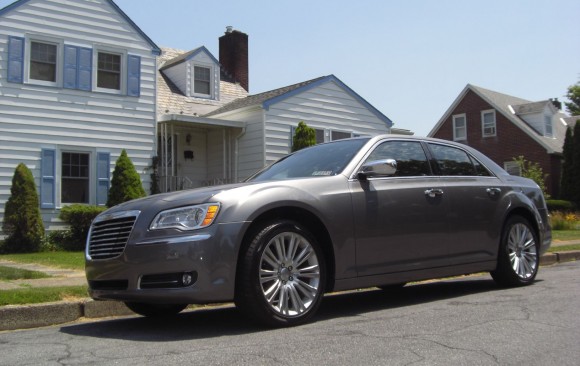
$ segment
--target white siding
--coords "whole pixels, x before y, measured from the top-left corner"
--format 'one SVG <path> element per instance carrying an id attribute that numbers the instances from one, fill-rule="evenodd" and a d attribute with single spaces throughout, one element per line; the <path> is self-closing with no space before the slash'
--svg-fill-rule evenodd
<path id="1" fill-rule="evenodd" d="M 189 65 L 184 62 L 166 69 L 162 71 L 179 89 L 184 95 L 189 95 L 188 85 L 189 86 L 188 80 L 190 79 L 189 72 Z"/>
<path id="2" fill-rule="evenodd" d="M 151 158 L 154 153 L 155 131 L 155 87 L 156 61 L 150 45 L 107 1 L 97 0 L 66 1 L 62 0 L 31 0 L 2 15 L 0 22 L 0 155 L 0 220 L 3 219 L 4 206 L 9 196 L 12 175 L 17 164 L 23 162 L 31 169 L 38 185 L 40 174 L 39 166 L 41 147 L 55 148 L 57 152 L 57 207 L 60 206 L 59 179 L 60 151 L 83 151 L 91 154 L 91 181 L 95 178 L 95 153 L 100 152 L 110 152 L 111 170 L 124 147 L 144 182 L 144 188 L 148 193 L 150 178 L 148 172 L 144 172 L 151 163 Z M 27 82 L 22 84 L 7 82 L 7 52 L 9 36 L 28 36 L 50 37 L 60 43 L 92 48 L 95 57 L 97 49 L 104 47 L 108 50 L 117 50 L 124 55 L 123 63 L 127 62 L 126 55 L 141 56 L 140 96 L 136 97 L 100 92 L 62 89 L 62 79 L 56 87 L 35 85 Z M 57 220 L 58 210 L 42 210 L 46 228 L 51 228 Z M 91 199 L 90 203 L 95 204 L 96 186 L 91 182 Z M 93 90 L 97 82 L 93 72 Z M 97 66 L 93 57 L 93 69 Z M 59 48 L 59 58 L 63 50 Z"/>
<path id="3" fill-rule="evenodd" d="M 291 126 L 296 127 L 300 121 L 304 121 L 309 127 L 326 130 L 328 132 L 333 130 L 350 133 L 357 135 L 375 135 L 388 132 L 387 125 L 360 102 L 332 81 L 330 81 L 315 88 L 303 92 L 283 100 L 270 106 L 269 110 L 265 112 L 266 116 L 265 133 L 266 163 L 270 163 L 289 153 L 291 148 Z"/>

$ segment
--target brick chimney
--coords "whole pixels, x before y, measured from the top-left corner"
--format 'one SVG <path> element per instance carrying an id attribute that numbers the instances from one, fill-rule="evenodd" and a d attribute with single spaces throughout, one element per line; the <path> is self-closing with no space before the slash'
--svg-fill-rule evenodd
<path id="1" fill-rule="evenodd" d="M 249 74 L 248 51 L 248 35 L 239 31 L 235 30 L 230 26 L 228 26 L 224 35 L 219 38 L 219 61 L 223 68 L 247 91 L 249 91 Z"/>

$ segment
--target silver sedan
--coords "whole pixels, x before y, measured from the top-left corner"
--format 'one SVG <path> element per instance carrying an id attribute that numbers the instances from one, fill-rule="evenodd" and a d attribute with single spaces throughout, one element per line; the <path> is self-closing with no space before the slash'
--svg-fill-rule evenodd
<path id="1" fill-rule="evenodd" d="M 551 236 L 545 201 L 540 189 L 532 180 L 510 175 L 481 153 L 464 145 L 442 140 L 385 135 L 372 138 L 345 139 L 300 150 L 265 168 L 243 183 L 162 194 L 128 202 L 109 209 L 94 220 L 86 247 L 86 274 L 93 299 L 122 301 L 135 312 L 147 316 L 173 316 L 188 305 L 232 301 L 246 314 L 269 326 L 291 326 L 309 321 L 316 312 L 324 293 L 373 286 L 393 288 L 412 281 L 486 271 L 502 286 L 518 286 L 532 284 L 538 271 L 540 257 L 550 246 Z"/>

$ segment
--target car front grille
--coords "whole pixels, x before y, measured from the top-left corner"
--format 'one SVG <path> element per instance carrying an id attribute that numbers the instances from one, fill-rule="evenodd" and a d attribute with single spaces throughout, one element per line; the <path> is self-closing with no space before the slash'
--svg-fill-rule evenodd
<path id="1" fill-rule="evenodd" d="M 138 215 L 138 212 L 132 211 L 121 213 L 111 217 L 107 216 L 103 218 L 97 218 L 92 226 L 88 246 L 88 253 L 91 259 L 109 259 L 114 258 L 122 254 L 124 250 Z"/>

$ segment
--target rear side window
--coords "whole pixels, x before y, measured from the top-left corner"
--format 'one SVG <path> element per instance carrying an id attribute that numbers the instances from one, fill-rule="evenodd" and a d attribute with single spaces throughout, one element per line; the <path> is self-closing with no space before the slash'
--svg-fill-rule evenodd
<path id="1" fill-rule="evenodd" d="M 448 176 L 489 176 L 490 174 L 488 170 L 475 159 L 462 150 L 461 149 L 449 146 L 433 144 L 429 144 L 429 147 L 438 166 L 441 175 Z"/>
<path id="2" fill-rule="evenodd" d="M 425 153 L 420 142 L 414 141 L 386 141 L 376 147 L 366 160 L 365 163 L 386 159 L 394 159 L 397 163 L 397 171 L 395 176 L 426 176 L 431 175 L 429 164 Z"/>

